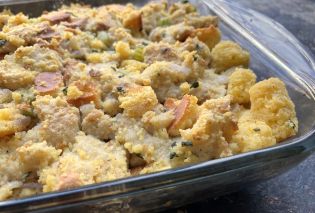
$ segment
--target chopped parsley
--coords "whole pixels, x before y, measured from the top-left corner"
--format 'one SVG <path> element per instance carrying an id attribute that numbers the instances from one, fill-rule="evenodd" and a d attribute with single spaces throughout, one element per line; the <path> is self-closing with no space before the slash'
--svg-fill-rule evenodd
<path id="1" fill-rule="evenodd" d="M 296 129 L 296 125 L 290 118 L 289 123 L 289 127 L 290 127 L 295 130 Z"/>
<path id="2" fill-rule="evenodd" d="M 200 82 L 196 81 L 192 83 L 190 87 L 191 88 L 198 88 L 199 87 L 199 83 Z"/>
<path id="3" fill-rule="evenodd" d="M 260 128 L 255 128 L 253 129 L 255 132 L 259 132 L 260 130 Z"/>
<path id="4" fill-rule="evenodd" d="M 182 146 L 193 146 L 193 143 L 190 141 L 184 141 L 180 144 L 182 144 Z"/>
<path id="5" fill-rule="evenodd" d="M 123 87 L 119 86 L 117 87 L 116 88 L 119 93 L 124 93 L 125 91 Z"/>
<path id="6" fill-rule="evenodd" d="M 28 173 L 25 173 L 22 177 L 24 180 L 28 178 L 31 174 L 31 172 L 26 172 Z"/>
<path id="7" fill-rule="evenodd" d="M 170 48 L 166 47 L 167 48 L 162 48 L 161 51 L 162 54 L 165 54 L 171 50 Z"/>
<path id="8" fill-rule="evenodd" d="M 175 147 L 176 146 L 176 142 L 173 142 L 171 145 L 171 147 Z"/>
<path id="9" fill-rule="evenodd" d="M 171 152 L 170 155 L 170 159 L 172 159 L 176 157 L 178 157 L 178 156 L 175 152 Z"/>
<path id="10" fill-rule="evenodd" d="M 201 46 L 197 43 L 195 48 L 197 51 L 201 49 Z"/>
<path id="11" fill-rule="evenodd" d="M 197 55 L 193 55 L 193 60 L 196 61 L 198 60 L 198 56 Z"/>
<path id="12" fill-rule="evenodd" d="M 189 3 L 189 0 L 181 0 L 181 3 L 184 4 Z"/>
<path id="13" fill-rule="evenodd" d="M 142 41 L 142 45 L 145 46 L 146 46 L 150 43 L 146 41 Z"/>
<path id="14" fill-rule="evenodd" d="M 67 91 L 68 87 L 66 87 L 62 89 L 62 91 L 64 95 L 67 95 Z"/>

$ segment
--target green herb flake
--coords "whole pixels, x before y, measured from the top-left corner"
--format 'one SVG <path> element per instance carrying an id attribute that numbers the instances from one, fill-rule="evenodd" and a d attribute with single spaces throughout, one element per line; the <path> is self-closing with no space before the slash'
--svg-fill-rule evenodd
<path id="1" fill-rule="evenodd" d="M 171 145 L 171 147 L 175 147 L 176 146 L 176 142 L 173 142 Z"/>
<path id="2" fill-rule="evenodd" d="M 195 48 L 198 52 L 202 47 L 197 43 L 195 47 Z"/>
<path id="3" fill-rule="evenodd" d="M 253 131 L 258 132 L 262 129 L 259 128 L 254 128 Z"/>
<path id="4" fill-rule="evenodd" d="M 4 46 L 7 42 L 6 40 L 0 39 L 0 47 Z"/>
<path id="5" fill-rule="evenodd" d="M 125 91 L 123 87 L 119 86 L 117 87 L 116 88 L 118 93 L 124 93 Z"/>
<path id="6" fill-rule="evenodd" d="M 25 173 L 22 177 L 24 180 L 28 178 L 31 174 L 31 172 L 26 172 L 28 173 Z"/>
<path id="7" fill-rule="evenodd" d="M 181 0 L 182 5 L 183 4 L 185 4 L 189 3 L 189 0 Z"/>
<path id="8" fill-rule="evenodd" d="M 199 83 L 200 82 L 196 81 L 192 83 L 190 87 L 191 88 L 198 88 L 199 87 Z"/>
<path id="9" fill-rule="evenodd" d="M 171 49 L 167 47 L 166 48 L 162 48 L 161 51 L 162 54 L 166 54 L 171 51 Z"/>
<path id="10" fill-rule="evenodd" d="M 296 129 L 296 125 L 290 118 L 289 123 L 289 127 L 295 130 Z"/>
<path id="11" fill-rule="evenodd" d="M 178 156 L 175 152 L 171 152 L 170 155 L 170 159 L 172 159 L 176 157 L 178 157 Z"/>
<path id="12" fill-rule="evenodd" d="M 147 41 L 142 41 L 142 45 L 145 46 L 149 45 L 149 42 Z"/>
<path id="13" fill-rule="evenodd" d="M 190 141 L 185 141 L 181 143 L 183 147 L 184 146 L 193 146 L 193 143 Z"/>
<path id="14" fill-rule="evenodd" d="M 196 61 L 198 60 L 198 55 L 193 55 L 193 60 Z"/>
<path id="15" fill-rule="evenodd" d="M 62 89 L 63 94 L 66 96 L 67 95 L 67 91 L 68 87 L 66 87 Z"/>

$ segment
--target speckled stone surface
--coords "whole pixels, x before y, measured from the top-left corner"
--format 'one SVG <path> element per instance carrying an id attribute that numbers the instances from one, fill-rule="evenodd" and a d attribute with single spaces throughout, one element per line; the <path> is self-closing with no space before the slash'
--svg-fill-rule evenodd
<path id="1" fill-rule="evenodd" d="M 251 212 L 255 213 L 266 212 L 277 212 L 275 213 L 285 212 L 310 213 L 315 212 L 315 153 L 301 164 L 288 172 L 282 175 L 257 185 L 245 188 L 239 192 L 221 197 L 203 201 L 183 207 L 179 209 L 166 211 L 169 213 L 178 212 L 213 212 L 217 213 L 224 212 L 240 212 L 244 213 Z M 247 7 L 257 10 L 267 15 L 282 24 L 290 31 L 306 46 L 315 54 L 315 0 L 234 0 Z"/>

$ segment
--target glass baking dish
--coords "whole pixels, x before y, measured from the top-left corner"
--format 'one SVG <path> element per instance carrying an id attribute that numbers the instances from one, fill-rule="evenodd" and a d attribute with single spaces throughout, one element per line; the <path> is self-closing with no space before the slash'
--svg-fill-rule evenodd
<path id="1" fill-rule="evenodd" d="M 132 212 L 155 211 L 173 207 L 176 207 L 202 199 L 215 196 L 234 191 L 249 184 L 276 176 L 295 166 L 311 154 L 315 147 L 315 64 L 310 53 L 296 40 L 294 36 L 276 22 L 259 13 L 240 6 L 235 2 L 224 0 L 191 0 L 203 15 L 210 14 L 215 14 L 220 17 L 220 27 L 225 39 L 235 40 L 251 52 L 251 67 L 261 79 L 273 76 L 277 76 L 286 82 L 289 93 L 295 104 L 300 125 L 298 135 L 275 146 L 268 148 L 179 168 L 167 170 L 155 173 L 133 177 L 81 187 L 72 190 L 43 194 L 36 196 L 0 202 L 0 212 L 11 212 L 44 211 L 62 210 L 72 212 L 90 212 L 117 211 Z M 46 0 L 8 0 L 0 2 L 0 9 L 9 8 L 15 12 L 23 12 L 31 16 L 40 15 L 42 11 L 55 9 L 63 3 L 78 2 L 66 0 L 62 1 Z M 92 0 L 81 1 L 95 6 L 108 3 L 124 3 L 128 1 Z M 148 2 L 143 0 L 135 0 L 133 4 L 140 5 Z"/>

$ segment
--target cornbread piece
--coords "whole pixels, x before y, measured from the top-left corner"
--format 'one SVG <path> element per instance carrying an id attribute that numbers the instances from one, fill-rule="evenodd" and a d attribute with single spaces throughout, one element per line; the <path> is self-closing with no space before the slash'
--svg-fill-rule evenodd
<path id="1" fill-rule="evenodd" d="M 274 136 L 273 137 L 273 132 L 271 128 L 264 122 L 263 121 L 251 120 L 246 120 L 248 121 L 239 122 L 238 125 L 238 130 L 234 136 L 233 137 L 232 141 L 236 143 L 240 152 L 246 152 L 264 148 L 271 146 L 276 144 L 276 140 Z"/>
<path id="2" fill-rule="evenodd" d="M 125 113 L 130 117 L 140 117 L 146 112 L 151 110 L 158 102 L 158 101 L 154 92 L 151 87 L 147 86 L 134 86 L 136 87 L 132 87 L 124 89 L 123 87 L 117 87 L 118 91 L 120 94 L 118 98 L 118 99 L 120 103 L 120 107 L 124 109 L 124 113 Z"/>
<path id="3" fill-rule="evenodd" d="M 60 71 L 62 66 L 62 60 L 58 53 L 55 51 L 48 48 L 45 48 L 40 46 L 36 44 L 37 45 L 26 47 L 21 47 L 16 50 L 14 54 L 14 59 L 16 63 L 20 64 L 27 69 L 34 71 L 41 72 L 53 72 Z"/>
<path id="4" fill-rule="evenodd" d="M 34 107 L 37 114 L 40 120 L 40 124 L 39 133 L 42 138 L 49 144 L 57 148 L 64 148 L 75 141 L 74 138 L 79 130 L 79 122 L 80 120 L 79 115 L 79 111 L 76 107 L 71 107 L 67 102 L 59 97 L 55 98 L 48 96 L 37 96 L 36 101 L 33 102 Z"/>
<path id="5" fill-rule="evenodd" d="M 206 44 L 210 50 L 214 47 L 219 43 L 221 39 L 221 35 L 220 30 L 212 25 L 206 28 L 198 28 L 192 31 L 190 35 L 192 37 L 197 37 L 198 39 Z"/>
<path id="6" fill-rule="evenodd" d="M 154 135 L 154 134 L 158 134 L 161 132 L 165 131 L 174 121 L 175 117 L 173 109 L 165 112 L 159 113 L 153 111 L 149 111 L 144 114 L 141 121 L 143 122 L 144 126 L 145 129 L 150 133 Z"/>
<path id="7" fill-rule="evenodd" d="M 213 61 L 212 62 L 212 67 L 219 73 L 228 69 L 232 67 L 238 66 L 247 67 L 249 64 L 249 60 L 250 56 L 248 52 L 247 51 L 242 49 L 239 45 L 231 41 L 223 41 L 219 43 L 212 49 L 211 53 Z"/>
<path id="8" fill-rule="evenodd" d="M 40 173 L 39 181 L 43 186 L 43 191 L 46 192 L 58 190 L 63 190 L 88 184 L 97 183 L 124 177 L 130 175 L 128 171 L 126 153 L 121 146 L 113 141 L 105 143 L 91 136 L 85 136 L 84 134 L 80 134 L 75 137 L 75 142 L 70 150 L 65 150 L 59 159 L 49 167 L 43 169 Z"/>
<path id="9" fill-rule="evenodd" d="M 294 103 L 291 100 L 289 96 L 284 83 L 280 79 L 276 78 L 270 78 L 270 79 L 259 82 L 252 87 L 249 91 L 251 104 L 251 113 L 254 118 L 263 121 L 271 127 L 273 134 L 278 142 L 283 140 L 296 134 L 298 130 L 298 123 L 296 115 Z"/>
<path id="10" fill-rule="evenodd" d="M 83 131 L 87 134 L 92 135 L 97 138 L 101 140 L 104 140 L 113 139 L 114 133 L 114 129 L 113 122 L 111 119 L 111 117 L 103 113 L 101 110 L 93 109 L 92 111 L 85 115 L 81 125 L 82 127 L 82 131 Z"/>
<path id="11" fill-rule="evenodd" d="M 190 26 L 185 25 L 184 23 L 180 23 L 180 24 L 173 25 L 166 27 L 158 27 L 153 30 L 152 31 L 149 36 L 149 39 L 156 42 L 163 41 L 163 42 L 174 43 L 177 41 L 183 42 L 184 41 L 191 35 L 193 35 L 194 28 Z"/>
<path id="12" fill-rule="evenodd" d="M 136 72 L 141 73 L 148 65 L 145 63 L 139 62 L 141 61 L 133 60 L 124 60 L 121 64 L 121 68 L 122 68 L 130 72 Z"/>
<path id="13" fill-rule="evenodd" d="M 134 119 L 131 119 L 124 115 L 116 115 L 117 129 L 115 140 L 124 146 L 124 147 L 130 154 L 134 154 L 142 158 L 146 163 L 146 167 L 139 173 L 146 173 L 159 170 L 166 169 L 171 167 L 169 155 L 170 155 L 170 148 L 171 142 L 168 137 L 166 129 L 162 127 L 161 131 L 156 131 L 156 134 L 152 135 L 151 133 L 147 132 L 142 122 Z"/>
<path id="14" fill-rule="evenodd" d="M 46 22 L 30 23 L 32 22 L 28 21 L 27 22 L 19 24 L 13 25 L 9 23 L 3 26 L 2 30 L 0 33 L 0 40 L 2 41 L 2 45 L 0 47 L 0 53 L 4 53 L 5 54 L 9 53 L 13 53 L 16 49 L 22 46 L 33 45 L 33 44 L 42 42 L 42 39 L 38 38 L 37 35 L 39 35 L 43 32 L 47 30 L 49 27 L 48 23 Z"/>
<path id="15" fill-rule="evenodd" d="M 2 108 L 4 109 L 0 109 L 0 137 L 2 137 L 12 135 L 17 132 L 23 131 L 27 129 L 31 122 L 31 119 L 28 117 L 21 114 L 20 114 L 19 110 L 10 108 Z"/>
<path id="16" fill-rule="evenodd" d="M 175 62 L 179 61 L 179 57 L 177 54 L 176 50 L 170 45 L 166 43 L 161 43 L 163 42 L 159 43 L 153 43 L 144 48 L 144 54 L 143 52 L 144 58 L 144 62 L 148 64 L 151 64 L 157 61 L 168 61 Z"/>
<path id="17" fill-rule="evenodd" d="M 14 194 L 14 190 L 22 186 L 23 182 L 23 178 L 26 174 L 21 167 L 21 165 L 15 150 L 21 145 L 21 138 L 23 135 L 18 134 L 8 139 L 8 138 L 3 137 L 0 140 L 0 194 L 0 201 L 11 198 Z"/>
<path id="18" fill-rule="evenodd" d="M 188 153 L 187 151 L 183 152 L 184 155 L 182 156 L 174 150 L 176 154 L 182 158 L 189 158 L 186 160 L 189 164 L 196 161 L 192 159 L 197 159 L 197 161 L 203 160 L 207 160 L 220 157 L 227 156 L 232 154 L 227 142 L 224 137 L 224 126 L 231 122 L 231 113 L 228 112 L 224 113 L 220 113 L 210 110 L 203 110 L 199 116 L 196 122 L 192 128 L 184 130 L 179 130 L 184 142 L 189 142 L 192 144 L 189 148 Z M 176 157 L 175 159 L 175 164 L 181 164 Z M 185 162 L 185 160 L 181 161 Z"/>
<path id="19" fill-rule="evenodd" d="M 229 77 L 228 89 L 227 92 L 231 97 L 232 99 L 232 103 L 247 104 L 250 102 L 249 93 L 249 89 L 255 84 L 256 80 L 256 75 L 250 70 L 249 69 L 237 68 Z"/>
<path id="20" fill-rule="evenodd" d="M 30 71 L 19 65 L 11 61 L 3 60 L 1 61 L 0 62 L 0 87 L 5 88 L 7 88 L 13 90 L 21 88 L 27 87 L 33 84 L 36 74 L 36 72 L 32 71 Z"/>
<path id="21" fill-rule="evenodd" d="M 152 2 L 150 2 L 150 3 L 141 8 L 142 18 L 142 26 L 143 30 L 145 33 L 149 33 L 158 26 L 159 20 L 163 19 L 164 16 L 165 18 L 164 12 L 166 8 L 166 5 L 164 4 Z"/>
<path id="22" fill-rule="evenodd" d="M 156 62 L 152 64 L 148 67 L 141 73 L 141 77 L 140 82 L 145 85 L 150 85 L 154 90 L 159 101 L 163 102 L 167 97 L 177 98 L 181 93 L 179 88 L 177 84 L 184 81 L 188 76 L 191 70 L 189 68 L 172 63 L 163 61 L 164 62 Z"/>
<path id="23" fill-rule="evenodd" d="M 57 150 L 53 147 L 52 146 L 48 146 L 46 142 L 42 142 L 36 143 L 28 142 L 26 143 L 22 146 L 17 149 L 17 151 L 23 170 L 28 172 L 32 171 L 36 171 L 44 168 L 51 164 L 53 162 L 57 160 L 62 151 L 63 150 Z"/>

